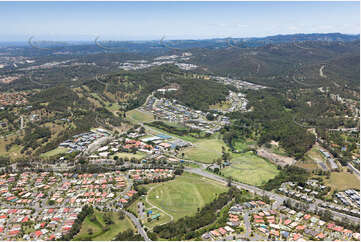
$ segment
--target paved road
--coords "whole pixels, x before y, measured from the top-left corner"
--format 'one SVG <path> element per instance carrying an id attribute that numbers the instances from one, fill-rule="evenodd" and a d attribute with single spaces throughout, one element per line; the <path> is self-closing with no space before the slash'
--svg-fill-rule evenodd
<path id="1" fill-rule="evenodd" d="M 144 218 L 144 209 L 143 202 L 138 202 L 138 213 L 140 217 L 141 220 L 145 219 Z"/>
<path id="2" fill-rule="evenodd" d="M 126 211 L 124 211 L 127 216 L 131 219 L 135 226 L 136 226 L 139 233 L 144 239 L 146 241 L 151 241 L 148 236 L 146 232 L 143 228 L 139 221 L 133 214 Z"/>
<path id="3" fill-rule="evenodd" d="M 270 199 L 275 200 L 278 204 L 282 204 L 286 200 L 288 199 L 293 202 L 301 203 L 306 204 L 306 203 L 275 193 L 263 190 L 259 188 L 249 185 L 238 182 L 232 181 L 232 185 L 238 187 L 236 188 L 247 190 L 254 193 L 262 196 L 265 195 L 269 197 Z M 319 210 L 326 210 L 330 211 L 333 216 L 342 219 L 346 218 L 355 224 L 360 224 L 360 218 L 341 213 L 335 211 L 320 207 L 320 203 L 321 204 L 325 202 L 316 198 L 313 203 L 307 204 L 309 207 L 308 211 L 312 212 L 316 210 L 316 208 Z M 226 183 L 227 179 L 212 173 L 207 172 L 198 168 L 185 168 L 185 171 L 203 176 L 217 181 Z"/>
<path id="4" fill-rule="evenodd" d="M 250 238 L 251 228 L 251 226 L 249 218 L 249 213 L 247 212 L 245 212 L 244 217 L 245 232 L 245 236 L 246 238 Z"/>

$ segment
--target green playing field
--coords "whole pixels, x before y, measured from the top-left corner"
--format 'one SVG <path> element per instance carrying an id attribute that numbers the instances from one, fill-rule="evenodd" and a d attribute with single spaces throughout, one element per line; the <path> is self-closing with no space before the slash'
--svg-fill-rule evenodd
<path id="1" fill-rule="evenodd" d="M 175 180 L 158 184 L 153 184 L 145 186 L 149 189 L 147 197 L 149 203 L 163 210 L 172 216 L 176 220 L 185 216 L 189 216 L 193 214 L 210 202 L 215 198 L 217 194 L 224 192 L 228 189 L 225 185 L 199 176 L 187 173 L 185 173 L 181 176 L 176 178 Z"/>

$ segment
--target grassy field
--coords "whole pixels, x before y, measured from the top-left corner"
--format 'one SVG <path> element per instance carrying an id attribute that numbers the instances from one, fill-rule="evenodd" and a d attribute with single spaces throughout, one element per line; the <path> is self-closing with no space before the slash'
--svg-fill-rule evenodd
<path id="1" fill-rule="evenodd" d="M 209 106 L 210 109 L 214 109 L 222 111 L 224 111 L 228 110 L 231 106 L 231 105 L 230 101 L 222 101 L 222 102 L 212 105 Z"/>
<path id="2" fill-rule="evenodd" d="M 0 139 L 0 156 L 4 156 L 9 157 L 13 159 L 15 159 L 23 156 L 24 155 L 20 153 L 20 151 L 22 148 L 22 146 L 14 145 L 9 149 L 11 150 L 6 151 L 6 145 L 12 142 L 16 137 L 16 135 L 9 135 L 6 140 L 3 138 Z M 22 138 L 21 136 L 20 138 Z"/>
<path id="3" fill-rule="evenodd" d="M 189 162 L 185 162 L 182 164 L 186 167 L 195 168 L 200 168 L 200 165 L 199 165 L 195 163 Z"/>
<path id="4" fill-rule="evenodd" d="M 312 159 L 308 159 L 308 158 L 309 157 L 305 156 L 307 158 L 303 161 L 297 161 L 297 163 L 295 165 L 299 167 L 303 168 L 311 172 L 314 170 L 318 169 L 319 168 L 317 164 L 318 163 L 315 163 Z"/>
<path id="5" fill-rule="evenodd" d="M 283 156 L 288 156 L 288 155 L 284 148 L 280 147 L 281 146 L 272 145 L 271 151 L 276 154 Z"/>
<path id="6" fill-rule="evenodd" d="M 135 231 L 134 227 L 130 220 L 126 216 L 124 219 L 120 220 L 117 213 L 111 212 L 107 213 L 111 218 L 114 223 L 108 226 L 110 228 L 107 230 L 105 230 L 106 225 L 103 219 L 103 216 L 105 213 L 95 210 L 94 211 L 94 217 L 97 219 L 91 219 L 91 215 L 86 217 L 82 225 L 79 233 L 75 236 L 74 240 L 82 240 L 105 241 L 109 241 L 113 239 L 117 234 L 126 230 L 131 229 Z M 90 235 L 89 230 L 93 231 Z"/>
<path id="7" fill-rule="evenodd" d="M 320 167 L 318 166 L 316 161 L 325 161 L 324 157 L 321 155 L 320 150 L 319 152 L 320 146 L 318 145 L 313 145 L 313 146 L 309 151 L 305 153 L 304 160 L 302 161 L 298 161 L 295 165 L 310 171 L 318 169 L 320 169 Z"/>
<path id="8" fill-rule="evenodd" d="M 343 190 L 347 189 L 352 188 L 360 189 L 360 180 L 354 175 L 347 172 L 332 172 L 330 176 L 330 179 L 325 179 L 325 185 L 329 186 L 334 190 Z"/>
<path id="9" fill-rule="evenodd" d="M 260 185 L 265 183 L 269 180 L 275 177 L 279 172 L 276 166 L 257 156 L 252 152 L 248 152 L 243 154 L 232 154 L 233 158 L 231 160 L 232 165 L 221 170 L 221 171 L 226 177 L 231 176 L 235 180 L 245 183 L 253 185 Z"/>
<path id="10" fill-rule="evenodd" d="M 152 184 L 146 185 L 147 189 L 153 188 L 148 193 L 147 198 L 150 203 L 160 208 L 169 214 L 173 216 L 175 220 L 185 216 L 189 216 L 194 214 L 198 208 L 200 209 L 213 200 L 216 196 L 216 195 L 226 191 L 228 188 L 222 184 L 216 182 L 193 174 L 185 173 L 183 175 L 178 177 L 174 180 L 158 184 Z"/>
<path id="11" fill-rule="evenodd" d="M 148 128 L 148 132 L 154 135 L 161 134 L 163 134 L 171 136 L 175 138 L 176 138 L 191 142 L 195 142 L 199 140 L 198 138 L 195 138 L 191 136 L 187 135 L 183 136 L 179 136 L 175 134 L 167 132 L 167 131 L 154 127 L 150 126 L 146 124 L 145 123 L 145 127 Z"/>
<path id="12" fill-rule="evenodd" d="M 316 145 L 315 145 L 306 153 L 306 157 L 307 156 L 313 160 L 319 160 L 323 161 L 325 160 L 323 156 L 322 157 L 320 150 L 319 152 L 320 146 Z"/>
<path id="13" fill-rule="evenodd" d="M 120 152 L 116 153 L 111 157 L 114 158 L 114 156 L 118 156 L 119 158 L 123 158 L 128 157 L 129 159 L 133 158 L 133 157 L 137 159 L 141 159 L 145 157 L 146 155 L 145 153 L 141 152 L 137 152 L 136 154 L 123 152 Z"/>
<path id="14" fill-rule="evenodd" d="M 232 144 L 233 148 L 239 152 L 243 152 L 251 146 L 255 145 L 256 143 L 256 142 L 250 139 L 246 140 L 237 140 L 233 139 L 232 142 Z"/>
<path id="15" fill-rule="evenodd" d="M 41 154 L 40 157 L 46 158 L 54 156 L 62 153 L 66 153 L 68 150 L 67 148 L 59 147 L 58 147 L 54 149 L 45 153 Z"/>
<path id="16" fill-rule="evenodd" d="M 121 107 L 118 103 L 110 103 L 109 104 L 108 103 L 106 107 L 110 112 L 114 112 L 112 113 L 119 111 Z"/>
<path id="17" fill-rule="evenodd" d="M 213 136 L 213 138 L 203 139 L 201 139 L 194 143 L 194 146 L 185 149 L 184 152 L 185 155 L 184 158 L 200 162 L 207 163 L 212 163 L 214 159 L 220 158 L 222 155 L 222 146 L 224 146 L 227 150 L 227 145 L 224 143 L 222 139 L 217 139 L 217 138 Z"/>
<path id="18" fill-rule="evenodd" d="M 129 121 L 145 122 L 149 122 L 154 121 L 153 116 L 151 113 L 144 112 L 134 109 L 136 110 L 132 110 L 126 113 L 127 117 L 128 117 L 132 120 Z"/>

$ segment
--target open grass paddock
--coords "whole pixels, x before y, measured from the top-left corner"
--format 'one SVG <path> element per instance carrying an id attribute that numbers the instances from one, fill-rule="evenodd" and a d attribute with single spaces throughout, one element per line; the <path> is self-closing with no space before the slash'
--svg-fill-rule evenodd
<path id="1" fill-rule="evenodd" d="M 135 109 L 126 113 L 127 117 L 129 117 L 131 120 L 143 123 L 144 122 L 149 122 L 154 121 L 153 114 L 146 112 L 141 111 L 136 109 Z"/>
<path id="2" fill-rule="evenodd" d="M 141 152 L 137 152 L 136 154 L 124 152 L 120 152 L 116 153 L 111 157 L 114 158 L 114 156 L 118 156 L 119 158 L 123 158 L 123 159 L 127 157 L 127 158 L 131 159 L 132 158 L 141 159 L 145 157 L 146 155 L 146 153 Z"/>
<path id="3" fill-rule="evenodd" d="M 42 157 L 46 158 L 58 155 L 58 154 L 67 153 L 65 152 L 69 151 L 69 149 L 61 147 L 58 147 L 54 149 L 40 155 Z"/>
<path id="4" fill-rule="evenodd" d="M 222 174 L 226 176 L 226 177 L 231 176 L 235 180 L 252 185 L 261 185 L 265 183 L 269 180 L 275 177 L 279 172 L 275 165 L 259 157 L 252 152 L 249 152 L 241 154 L 232 154 L 231 165 L 221 170 Z"/>
<path id="5" fill-rule="evenodd" d="M 325 185 L 330 186 L 333 190 L 337 190 L 340 191 L 352 188 L 356 189 L 360 189 L 360 181 L 356 176 L 356 175 L 343 171 L 344 172 L 331 172 L 330 179 L 325 179 Z"/>
<path id="6" fill-rule="evenodd" d="M 181 176 L 177 176 L 174 180 L 162 183 L 146 185 L 148 192 L 147 198 L 149 202 L 174 217 L 174 221 L 182 217 L 192 215 L 196 213 L 198 208 L 200 209 L 215 199 L 216 195 L 226 191 L 228 188 L 224 185 L 197 175 L 185 173 Z"/>
<path id="7" fill-rule="evenodd" d="M 220 158 L 222 155 L 222 147 L 223 145 L 226 149 L 228 149 L 226 144 L 224 143 L 222 139 L 219 139 L 215 137 L 212 138 L 203 139 L 199 139 L 195 144 L 194 142 L 192 147 L 187 148 L 183 151 L 185 155 L 184 158 L 204 163 L 212 163 L 214 159 Z"/>
<path id="8" fill-rule="evenodd" d="M 105 229 L 106 225 L 103 219 L 103 215 L 104 213 L 94 209 L 94 215 L 87 216 L 83 222 L 80 231 L 74 238 L 74 240 L 81 240 L 104 241 L 111 241 L 118 233 L 128 230 L 126 229 L 131 229 L 135 231 L 135 229 L 132 223 L 126 215 L 125 218 L 120 220 L 118 214 L 113 212 L 106 213 L 111 216 L 111 218 L 114 223 L 110 225 L 108 230 Z M 88 232 L 91 230 L 91 234 Z M 94 216 L 93 219 L 90 218 Z"/>

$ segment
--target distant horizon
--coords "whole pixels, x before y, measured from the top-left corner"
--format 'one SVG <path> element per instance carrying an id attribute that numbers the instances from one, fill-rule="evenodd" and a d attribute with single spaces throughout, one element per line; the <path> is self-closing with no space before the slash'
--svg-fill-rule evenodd
<path id="1" fill-rule="evenodd" d="M 27 41 L 30 36 L 35 36 L 36 39 L 55 40 L 92 41 L 97 35 L 106 40 L 128 41 L 126 40 L 143 41 L 159 40 L 163 35 L 169 40 L 225 38 L 229 37 L 238 38 L 247 38 L 256 37 L 302 33 L 333 33 L 337 32 L 355 35 L 360 34 L 360 2 L 354 2 L 0 2 L 0 41 Z"/>
<path id="2" fill-rule="evenodd" d="M 164 37 L 165 37 L 163 41 L 175 41 L 179 40 L 184 41 L 201 41 L 212 40 L 221 39 L 219 40 L 226 39 L 259 39 L 272 37 L 279 36 L 305 35 L 316 35 L 314 34 L 325 35 L 336 34 L 354 36 L 360 36 L 360 33 L 353 34 L 347 33 L 337 32 L 333 32 L 323 33 L 316 32 L 312 33 L 299 33 L 283 34 L 279 34 L 260 36 L 238 37 L 234 36 L 224 37 L 220 37 L 198 38 L 188 38 L 170 39 L 165 36 L 161 36 L 157 39 L 142 40 L 134 39 L 123 39 L 119 40 L 113 39 L 107 39 L 99 38 L 98 41 L 100 42 L 104 41 L 125 42 L 158 42 Z M 33 37 L 33 42 L 42 41 L 56 42 L 56 40 L 65 42 L 94 43 L 95 39 L 100 36 L 95 36 L 91 39 L 87 40 L 73 39 L 62 39 L 64 38 L 57 39 L 53 37 L 48 39 L 44 38 L 34 38 L 37 36 L 30 36 L 26 39 L 22 40 L 0 40 L 0 43 L 28 43 L 29 39 Z"/>

